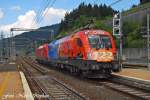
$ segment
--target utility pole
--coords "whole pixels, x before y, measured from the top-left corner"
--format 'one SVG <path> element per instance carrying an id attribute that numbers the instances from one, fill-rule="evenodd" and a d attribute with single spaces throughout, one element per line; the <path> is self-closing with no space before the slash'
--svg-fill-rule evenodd
<path id="1" fill-rule="evenodd" d="M 5 48 L 6 50 L 5 45 L 4 35 L 2 31 L 1 33 L 1 61 L 4 61 L 4 59 L 6 55 L 6 54 Z"/>
<path id="2" fill-rule="evenodd" d="M 54 36 L 54 30 L 51 30 L 51 32 L 50 39 L 53 40 Z"/>
<path id="3" fill-rule="evenodd" d="M 3 32 L 1 32 L 0 41 L 1 41 L 0 44 L 1 42 L 0 51 L 0 59 L 2 62 L 3 54 Z"/>
<path id="4" fill-rule="evenodd" d="M 122 65 L 122 61 L 123 49 L 123 40 L 122 27 L 122 14 L 120 12 L 120 39 L 119 37 L 120 41 L 120 61 L 119 59 L 121 70 L 123 66 Z"/>
<path id="5" fill-rule="evenodd" d="M 3 61 L 6 57 L 6 48 L 5 37 L 3 33 L 2 36 L 2 55 Z"/>
<path id="6" fill-rule="evenodd" d="M 8 60 L 9 56 L 9 36 L 7 34 L 6 41 L 6 46 L 7 54 L 6 55 Z"/>
<path id="7" fill-rule="evenodd" d="M 15 55 L 16 56 L 15 43 L 15 39 L 12 29 L 11 32 L 11 41 L 10 42 L 11 46 L 11 50 L 10 48 L 12 60 L 15 60 L 16 59 Z"/>
<path id="8" fill-rule="evenodd" d="M 149 35 L 150 30 L 150 26 L 149 28 L 150 22 L 149 24 L 150 20 L 150 17 L 149 19 L 150 15 L 148 13 L 147 15 L 147 55 L 148 53 L 147 57 L 148 59 L 147 60 L 147 64 L 149 71 L 150 69 L 150 62 L 149 64 L 150 56 L 150 38 L 149 40 L 150 34 Z"/>
<path id="9" fill-rule="evenodd" d="M 119 37 L 119 56 L 118 57 L 120 69 L 122 69 L 122 47 L 123 49 L 122 45 L 122 41 L 123 43 L 122 38 L 123 34 L 122 33 L 122 17 L 121 13 L 118 13 L 114 15 L 113 20 L 113 35 L 117 37 L 118 39 Z"/>
<path id="10" fill-rule="evenodd" d="M 10 59 L 11 55 L 11 33 L 8 39 L 9 50 L 8 51 L 8 56 Z"/>

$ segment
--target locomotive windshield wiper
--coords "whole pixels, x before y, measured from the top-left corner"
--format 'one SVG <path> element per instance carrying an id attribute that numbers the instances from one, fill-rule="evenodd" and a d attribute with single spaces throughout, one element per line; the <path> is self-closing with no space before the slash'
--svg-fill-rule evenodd
<path id="1" fill-rule="evenodd" d="M 106 47 L 104 45 L 104 43 L 102 40 L 102 38 L 103 37 L 99 36 L 98 47 L 98 49 Z"/>
<path id="2" fill-rule="evenodd" d="M 108 50 L 110 47 L 111 49 L 111 42 L 109 37 L 107 36 L 101 36 L 101 40 L 103 47 L 104 48 Z"/>

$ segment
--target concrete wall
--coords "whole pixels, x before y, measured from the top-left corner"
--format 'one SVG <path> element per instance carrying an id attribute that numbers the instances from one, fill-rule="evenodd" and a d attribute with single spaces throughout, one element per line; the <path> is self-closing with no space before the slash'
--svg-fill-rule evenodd
<path id="1" fill-rule="evenodd" d="M 144 19 L 145 19 L 147 14 L 150 13 L 150 8 L 145 8 L 147 9 L 139 9 L 139 11 L 133 13 L 123 16 L 123 21 L 131 20 L 140 22 L 140 24 L 143 20 Z"/>
<path id="2" fill-rule="evenodd" d="M 123 55 L 126 57 L 124 58 L 131 59 L 146 59 L 147 57 L 147 48 L 126 48 L 124 49 L 123 50 Z"/>
<path id="3" fill-rule="evenodd" d="M 147 14 L 150 13 L 150 7 L 146 7 L 148 8 L 141 9 L 139 8 L 136 12 L 130 13 L 125 15 L 124 13 L 122 17 L 123 22 L 130 20 L 139 22 L 140 23 L 144 22 L 143 21 L 143 19 L 145 19 Z M 105 21 L 106 25 L 108 25 L 112 26 L 113 19 L 109 19 Z"/>

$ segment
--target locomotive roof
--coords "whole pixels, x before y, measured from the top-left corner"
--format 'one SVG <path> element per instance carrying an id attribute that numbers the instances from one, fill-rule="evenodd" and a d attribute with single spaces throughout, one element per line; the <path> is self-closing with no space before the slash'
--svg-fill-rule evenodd
<path id="1" fill-rule="evenodd" d="M 102 30 L 95 29 L 91 29 L 89 30 L 84 30 L 82 31 L 86 34 L 87 34 L 91 35 L 89 34 L 93 35 L 91 34 L 95 35 L 93 34 L 104 35 L 110 35 L 110 33 L 106 31 Z"/>
<path id="2" fill-rule="evenodd" d="M 45 47 L 47 44 L 48 46 L 47 42 L 46 44 L 41 45 L 36 49 L 41 49 Z"/>
<path id="3" fill-rule="evenodd" d="M 79 34 L 83 33 L 89 35 L 95 35 L 93 34 L 100 35 L 112 35 L 108 32 L 103 30 L 97 29 L 84 29 L 86 30 L 81 30 L 67 35 L 63 37 L 62 37 L 59 39 L 53 41 L 48 45 L 52 44 L 50 45 L 57 44 L 62 41 L 67 40 L 68 40 L 68 37 L 72 36 L 74 34 Z"/>

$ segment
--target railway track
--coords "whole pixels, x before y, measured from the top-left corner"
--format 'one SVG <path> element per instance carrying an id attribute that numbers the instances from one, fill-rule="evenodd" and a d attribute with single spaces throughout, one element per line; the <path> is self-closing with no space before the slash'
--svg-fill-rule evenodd
<path id="1" fill-rule="evenodd" d="M 146 69 L 147 67 L 147 65 L 141 64 L 133 64 L 123 63 L 123 68 L 131 68 L 135 69 L 133 68 L 138 69 Z"/>
<path id="2" fill-rule="evenodd" d="M 135 79 L 131 78 L 124 77 L 115 75 L 112 75 L 112 79 L 111 77 L 108 81 L 102 82 L 100 82 L 100 84 L 105 86 L 106 87 L 111 89 L 122 93 L 126 95 L 130 96 L 134 98 L 136 98 L 136 100 L 150 100 L 150 82 L 149 82 L 142 80 Z"/>
<path id="3" fill-rule="evenodd" d="M 46 97 L 42 97 L 42 98 L 46 100 L 51 100 L 47 97 L 46 96 L 48 95 L 47 91 L 46 91 L 40 86 L 39 82 L 36 78 L 37 76 L 36 75 L 40 76 L 39 72 L 38 74 L 36 73 L 35 72 L 33 76 L 33 72 L 32 74 L 33 70 L 34 69 L 30 69 L 30 72 L 28 67 L 26 63 L 27 62 L 22 61 L 22 65 L 20 69 L 23 71 L 27 79 L 29 85 L 31 89 L 33 94 L 35 95 L 34 98 L 34 99 L 39 100 L 41 97 L 39 96 L 44 96 Z"/>
<path id="4" fill-rule="evenodd" d="M 22 69 L 26 76 L 29 81 L 30 84 L 29 84 L 34 91 L 34 93 L 37 93 L 44 97 L 44 100 L 87 100 L 86 98 L 81 95 L 77 92 L 66 85 L 57 80 L 53 77 L 52 77 L 47 74 L 46 75 L 47 71 L 45 68 L 41 67 L 32 60 L 29 61 L 28 59 L 23 59 L 24 65 L 27 65 L 24 67 L 22 67 Z M 37 97 L 36 99 L 42 99 Z"/>
<path id="5" fill-rule="evenodd" d="M 105 86 L 105 87 L 113 90 L 123 94 L 123 95 L 128 96 L 135 98 L 137 99 L 135 100 L 150 100 L 150 83 L 142 80 L 143 81 L 139 80 L 130 78 L 127 78 L 115 75 L 113 75 L 111 76 L 113 77 L 108 80 L 102 82 L 96 81 L 96 84 Z M 61 96 L 66 95 L 64 94 L 62 93 L 65 93 L 63 89 L 58 90 L 59 85 L 53 86 L 49 86 L 49 83 L 54 83 L 52 82 L 56 83 L 54 82 L 61 84 L 58 80 L 58 83 L 57 80 L 55 78 L 51 78 L 51 79 L 45 74 L 47 74 L 49 70 L 47 68 L 43 67 L 42 67 L 36 63 L 32 60 L 30 60 L 30 62 L 26 61 L 26 63 L 27 63 L 35 69 L 39 71 L 43 74 L 45 78 L 40 78 L 40 82 L 39 82 L 43 88 L 44 87 L 50 87 L 50 90 L 49 88 L 48 92 L 51 91 L 58 91 L 60 92 L 56 92 L 57 96 L 59 94 L 61 94 Z M 40 83 L 43 82 L 44 82 L 45 79 L 48 80 L 48 83 Z M 72 98 L 71 98 L 67 100 L 72 100 Z M 44 86 L 42 86 L 42 84 L 44 84 Z M 65 85 L 63 86 L 67 88 Z M 35 64 L 32 64 L 33 62 Z M 45 88 L 43 89 L 46 90 Z M 82 99 L 83 100 L 84 100 L 84 98 Z M 79 100 L 80 100 L 80 99 L 76 99 Z M 31 61 L 32 63 L 30 63 Z M 90 80 L 89 82 L 91 82 Z M 54 93 L 55 96 L 55 92 Z"/>

